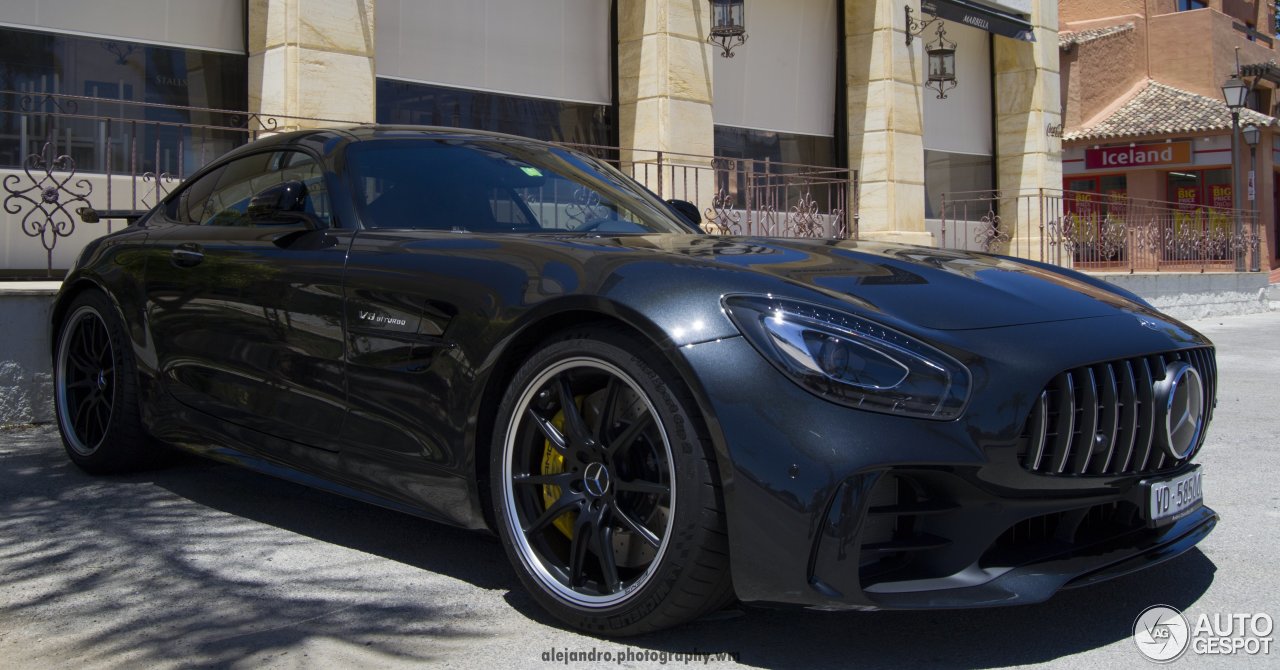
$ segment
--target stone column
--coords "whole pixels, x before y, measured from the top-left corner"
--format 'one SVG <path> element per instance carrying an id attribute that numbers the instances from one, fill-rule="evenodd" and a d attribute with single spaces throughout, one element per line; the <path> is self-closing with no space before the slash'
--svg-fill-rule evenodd
<path id="1" fill-rule="evenodd" d="M 710 9 L 707 0 L 618 0 L 618 62 L 619 140 L 624 168 L 629 171 L 631 162 L 636 162 L 635 177 L 665 198 L 678 198 L 694 201 L 706 217 L 714 196 L 714 181 L 710 158 L 714 153 L 714 125 L 712 111 L 712 72 L 716 53 L 706 40 L 710 26 Z M 664 152 L 664 165 L 688 165 L 690 169 L 665 167 L 660 189 L 655 164 L 658 151 Z M 650 163 L 646 174 L 644 162 Z"/>
<path id="2" fill-rule="evenodd" d="M 851 0 L 845 3 L 846 62 L 848 99 L 848 165 L 859 174 L 860 196 L 858 205 L 860 237 L 932 245 L 933 235 L 926 230 L 923 153 L 923 42 L 917 37 L 909 48 L 905 41 L 904 4 L 909 4 L 919 18 L 919 0 Z"/>
<path id="3" fill-rule="evenodd" d="M 375 46 L 374 15 L 376 0 L 249 0 L 249 112 L 276 118 L 279 130 L 328 126 L 343 122 L 371 123 L 375 120 L 374 50 Z"/>
<path id="4" fill-rule="evenodd" d="M 1062 205 L 1057 195 L 1062 187 L 1061 139 L 1050 135 L 1047 129 L 1062 122 L 1058 38 L 1058 0 L 1035 0 L 1032 4 L 1031 20 L 1037 42 L 1031 43 L 998 37 L 994 39 L 997 151 L 997 189 L 1001 192 L 1000 213 L 1004 230 L 1011 235 L 1008 254 L 1039 260 L 1053 258 L 1044 241 L 1041 228 L 1053 220 Z M 1052 197 L 1040 198 L 1046 188 Z"/>

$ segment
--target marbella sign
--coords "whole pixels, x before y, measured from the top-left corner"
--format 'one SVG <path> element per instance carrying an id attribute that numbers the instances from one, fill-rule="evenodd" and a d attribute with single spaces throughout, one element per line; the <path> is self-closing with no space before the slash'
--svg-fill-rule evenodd
<path id="1" fill-rule="evenodd" d="M 1189 140 L 1165 143 L 1089 149 L 1085 151 L 1085 169 L 1107 169 L 1178 164 L 1186 164 L 1192 162 L 1192 144 Z"/>

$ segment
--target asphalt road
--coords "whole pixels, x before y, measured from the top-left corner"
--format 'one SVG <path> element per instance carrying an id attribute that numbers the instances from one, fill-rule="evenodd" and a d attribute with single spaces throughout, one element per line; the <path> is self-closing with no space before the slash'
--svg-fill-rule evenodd
<path id="1" fill-rule="evenodd" d="M 617 656 L 631 654 L 621 667 L 679 667 L 684 662 L 660 654 L 733 652 L 743 666 L 780 667 L 1144 667 L 1130 636 L 1135 617 L 1150 604 L 1169 604 L 1191 615 L 1265 612 L 1280 619 L 1280 486 L 1276 485 L 1280 415 L 1280 312 L 1192 323 L 1218 343 L 1222 391 L 1204 453 L 1206 499 L 1224 517 L 1217 529 L 1197 550 L 1142 574 L 1060 594 L 1044 605 L 982 611 L 845 613 L 748 609 L 730 611 L 676 630 L 620 642 L 586 637 L 563 629 L 547 618 L 521 589 L 497 542 L 484 535 L 460 531 L 223 465 L 190 459 L 166 469 L 128 477 L 92 478 L 66 463 L 55 432 L 44 426 L 0 430 L 0 668 L 101 667 L 407 667 L 430 663 L 459 667 L 618 666 Z M 1280 665 L 1280 649 L 1264 657 L 1183 656 L 1180 666 Z M 612 662 L 563 662 L 552 652 L 588 653 L 612 653 Z"/>

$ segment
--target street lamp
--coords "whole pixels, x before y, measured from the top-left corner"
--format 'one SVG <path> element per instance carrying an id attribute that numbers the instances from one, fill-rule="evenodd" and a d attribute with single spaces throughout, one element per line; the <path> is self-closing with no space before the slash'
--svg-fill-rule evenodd
<path id="1" fill-rule="evenodd" d="M 1252 218 L 1251 225 L 1252 232 L 1250 240 L 1256 235 L 1260 224 L 1257 219 L 1256 198 L 1256 148 L 1260 138 L 1260 130 L 1257 125 L 1251 123 L 1242 128 L 1242 134 L 1250 152 L 1249 172 L 1247 181 L 1248 185 L 1249 211 Z M 1258 247 L 1252 245 L 1254 252 L 1251 258 L 1251 265 L 1250 270 L 1256 272 L 1260 270 L 1260 256 Z"/>
<path id="2" fill-rule="evenodd" d="M 1248 91 L 1248 86 L 1240 79 L 1238 71 L 1221 86 L 1224 99 L 1231 113 L 1232 123 L 1231 146 L 1231 167 L 1234 216 L 1234 240 L 1241 240 L 1242 226 L 1239 214 L 1241 206 L 1238 172 L 1239 161 L 1237 136 L 1239 129 L 1239 121 L 1240 109 L 1244 106 Z M 1244 271 L 1244 255 L 1236 251 L 1236 271 Z"/>
<path id="3" fill-rule="evenodd" d="M 708 41 L 722 48 L 722 56 L 728 58 L 734 58 L 733 49 L 744 44 L 748 36 L 745 30 L 745 15 L 744 0 L 710 0 L 712 11 L 712 24 Z"/>

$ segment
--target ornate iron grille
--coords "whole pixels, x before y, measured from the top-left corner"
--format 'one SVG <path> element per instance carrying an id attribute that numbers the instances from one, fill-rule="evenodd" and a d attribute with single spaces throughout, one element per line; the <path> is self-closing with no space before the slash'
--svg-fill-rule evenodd
<path id="1" fill-rule="evenodd" d="M 980 191 L 944 194 L 937 231 L 939 246 L 1013 255 L 1085 271 L 1116 272 L 1174 271 L 1179 272 L 1234 271 L 1240 266 L 1256 272 L 1260 267 L 1260 232 L 1257 212 L 1171 203 L 1079 192 L 1044 189 L 1025 192 Z"/>
<path id="2" fill-rule="evenodd" d="M 74 236 L 81 244 L 89 238 L 82 236 L 75 209 L 82 207 L 101 209 L 147 209 L 156 204 L 185 177 L 219 155 L 262 134 L 322 120 L 262 116 L 241 111 L 184 107 L 31 91 L 0 91 L 0 177 L 2 217 L 43 248 L 43 272 L 52 277 L 59 263 L 54 252 L 76 251 Z M 39 272 L 35 261 L 12 261 L 22 250 L 10 249 L 7 271 Z M 94 233 L 109 233 L 116 224 L 106 219 Z"/>

